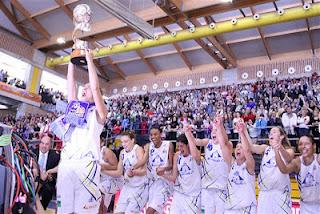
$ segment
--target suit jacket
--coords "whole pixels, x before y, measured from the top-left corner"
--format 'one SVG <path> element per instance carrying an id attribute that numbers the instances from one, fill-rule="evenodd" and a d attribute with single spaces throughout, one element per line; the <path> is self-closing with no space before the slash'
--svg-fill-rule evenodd
<path id="1" fill-rule="evenodd" d="M 39 191 L 39 195 L 41 196 L 41 202 L 45 210 L 51 200 L 53 195 L 55 194 L 56 188 L 55 189 L 56 184 L 57 174 L 55 173 L 56 174 L 52 174 L 53 179 L 50 182 L 49 180 L 43 181 L 40 180 L 40 183 L 42 183 L 42 186 Z M 46 170 L 52 169 L 58 165 L 60 160 L 60 154 L 58 153 L 54 150 L 49 150 L 48 156 L 46 164 Z M 39 149 L 37 149 L 33 152 L 36 154 L 37 158 L 37 160 L 36 160 L 38 163 L 39 153 Z"/>

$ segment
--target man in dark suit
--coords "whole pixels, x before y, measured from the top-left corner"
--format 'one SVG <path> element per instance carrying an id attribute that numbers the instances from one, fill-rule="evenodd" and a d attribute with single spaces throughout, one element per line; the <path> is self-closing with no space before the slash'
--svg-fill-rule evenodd
<path id="1" fill-rule="evenodd" d="M 40 180 L 39 178 L 40 187 L 38 192 L 41 203 L 45 211 L 47 207 L 52 198 L 56 191 L 56 184 L 57 174 L 51 172 L 55 172 L 58 170 L 56 170 L 60 160 L 60 155 L 55 150 L 51 149 L 52 136 L 50 135 L 45 135 L 41 137 L 41 141 L 39 145 L 39 149 L 36 150 L 35 153 L 37 156 L 37 162 L 39 166 L 40 172 L 38 173 Z"/>

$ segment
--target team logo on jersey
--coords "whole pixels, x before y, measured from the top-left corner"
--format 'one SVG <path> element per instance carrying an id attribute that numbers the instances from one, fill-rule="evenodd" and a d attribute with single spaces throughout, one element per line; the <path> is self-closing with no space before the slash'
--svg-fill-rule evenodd
<path id="1" fill-rule="evenodd" d="M 179 173 L 181 176 L 185 175 L 189 175 L 193 173 L 193 171 L 191 167 L 185 162 L 184 162 L 179 171 Z"/>
<path id="2" fill-rule="evenodd" d="M 262 166 L 264 166 L 268 168 L 272 168 L 276 166 L 275 154 L 273 153 L 272 155 L 271 151 L 271 147 L 267 149 L 265 153 L 264 158 L 268 159 L 265 161 L 263 160 Z"/>
<path id="3" fill-rule="evenodd" d="M 219 152 L 218 150 L 215 150 L 211 152 L 212 153 L 208 155 L 207 159 L 210 160 L 214 161 L 215 162 L 223 162 L 224 160 L 222 156 Z"/>
<path id="4" fill-rule="evenodd" d="M 125 169 L 129 169 L 133 166 L 132 165 L 128 159 L 123 163 L 125 164 L 123 164 Z"/>
<path id="5" fill-rule="evenodd" d="M 314 177 L 309 171 L 306 176 L 303 181 L 302 181 L 300 185 L 301 187 L 302 188 L 307 187 L 311 187 L 316 185 L 316 182 Z"/>
<path id="6" fill-rule="evenodd" d="M 233 175 L 231 179 L 231 182 L 235 184 L 240 185 L 245 183 L 244 180 L 240 175 L 238 171 L 236 171 Z"/>
<path id="7" fill-rule="evenodd" d="M 156 155 L 152 160 L 151 162 L 151 166 L 159 166 L 163 165 L 165 161 L 164 160 L 160 155 Z"/>

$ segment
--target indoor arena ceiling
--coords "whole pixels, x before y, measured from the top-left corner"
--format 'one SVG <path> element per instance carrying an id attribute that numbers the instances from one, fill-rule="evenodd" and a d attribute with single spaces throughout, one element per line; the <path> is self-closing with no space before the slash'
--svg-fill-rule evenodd
<path id="1" fill-rule="evenodd" d="M 168 70 L 184 67 L 191 70 L 196 66 L 207 64 L 218 63 L 225 69 L 237 66 L 237 60 L 260 56 L 265 56 L 271 59 L 275 55 L 294 51 L 309 50 L 314 53 L 320 46 L 320 16 L 316 17 L 228 33 L 208 37 L 122 53 L 104 57 L 95 60 L 95 64 L 101 75 L 108 79 L 125 78 L 130 75 L 151 72 L 155 74 Z M 35 47 L 55 57 L 70 55 L 72 43 L 71 36 L 73 30 L 72 13 L 74 7 L 79 4 L 88 4 L 93 12 L 91 32 L 84 35 L 94 49 L 138 39 L 140 36 L 122 22 L 110 14 L 93 0 L 0 0 L 0 26 L 20 36 L 31 43 Z M 154 33 L 158 35 L 182 30 L 194 26 L 206 25 L 213 22 L 218 23 L 224 21 L 276 11 L 304 5 L 304 3 L 316 3 L 320 0 L 309 1 L 305 0 L 235 0 L 231 3 L 221 0 L 119 0 L 137 15 L 155 26 Z M 59 37 L 65 38 L 66 44 L 60 44 L 56 42 Z"/>

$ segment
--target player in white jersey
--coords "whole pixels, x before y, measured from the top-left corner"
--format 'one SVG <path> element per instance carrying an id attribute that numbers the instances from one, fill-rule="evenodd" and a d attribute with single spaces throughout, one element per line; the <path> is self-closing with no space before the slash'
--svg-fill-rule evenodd
<path id="1" fill-rule="evenodd" d="M 201 190 L 201 172 L 200 174 L 201 155 L 195 144 L 190 137 L 192 135 L 191 128 L 185 127 L 184 129 L 186 134 L 181 134 L 177 139 L 177 143 L 179 151 L 174 155 L 173 169 L 171 174 L 163 174 L 163 177 L 172 182 L 175 183 L 174 187 L 173 200 L 172 204 L 170 208 L 170 214 L 201 214 L 201 196 L 200 198 Z"/>
<path id="2" fill-rule="evenodd" d="M 285 133 L 281 127 L 275 127 L 270 130 L 269 137 L 269 144 L 272 146 L 266 145 L 261 145 L 253 144 L 251 149 L 253 153 L 258 154 L 264 154 L 262 159 L 259 176 L 258 177 L 258 183 L 260 191 L 259 193 L 257 211 L 258 214 L 268 214 L 272 213 L 283 214 L 291 213 L 291 209 L 292 205 L 291 200 L 291 188 L 289 175 L 281 173 L 276 161 L 276 153 L 273 147 L 274 145 L 281 144 L 281 148 L 279 151 L 283 159 L 288 163 L 292 160 L 294 156 L 294 152 L 290 145 Z"/>
<path id="3" fill-rule="evenodd" d="M 138 163 L 135 167 L 139 167 L 143 164 L 147 163 L 147 173 L 149 181 L 149 188 L 148 201 L 147 205 L 148 207 L 146 213 L 149 214 L 158 213 L 162 213 L 165 204 L 169 198 L 172 194 L 172 185 L 166 180 L 161 177 L 164 173 L 170 172 L 172 170 L 172 166 L 174 150 L 172 143 L 168 141 L 161 141 L 161 131 L 159 127 L 153 126 L 150 131 L 150 136 L 151 142 L 145 146 L 145 151 L 144 160 L 140 163 Z"/>
<path id="4" fill-rule="evenodd" d="M 281 159 L 278 151 L 282 145 L 276 145 L 276 157 L 277 163 L 281 172 L 286 174 L 291 173 L 296 173 L 296 178 L 299 186 L 300 196 L 300 214 L 320 214 L 320 154 L 315 154 L 314 147 L 314 142 L 313 137 L 309 136 L 302 136 L 299 140 L 298 146 L 301 156 L 296 158 L 291 162 L 287 164 Z"/>
<path id="5" fill-rule="evenodd" d="M 104 123 L 106 119 L 107 111 L 99 87 L 99 82 L 93 61 L 92 50 L 86 50 L 86 58 L 88 65 L 89 83 L 86 84 L 82 90 L 79 100 L 77 98 L 76 83 L 74 77 L 74 65 L 69 62 L 67 78 L 68 89 L 68 100 L 69 102 L 66 114 L 60 117 L 50 125 L 53 132 L 63 140 L 64 144 L 61 153 L 61 158 L 58 169 L 57 188 L 57 201 L 58 213 L 98 213 L 101 194 L 99 189 L 100 179 L 100 168 L 99 164 L 100 156 L 100 135 L 102 131 Z"/>
<path id="6" fill-rule="evenodd" d="M 189 136 L 195 140 L 197 147 L 198 146 L 205 146 L 205 157 L 202 162 L 201 183 L 201 206 L 205 213 L 208 214 L 216 213 L 218 214 L 224 212 L 225 206 L 227 183 L 229 171 L 229 167 L 228 163 L 231 163 L 232 143 L 229 142 L 228 137 L 221 121 L 213 125 L 211 136 L 212 139 L 196 139 L 192 136 Z M 227 145 L 221 148 L 221 144 Z"/>
<path id="7" fill-rule="evenodd" d="M 100 208 L 101 213 L 106 213 L 110 204 L 112 196 L 123 187 L 123 178 L 122 176 L 118 177 L 111 177 L 104 173 L 104 170 L 115 170 L 117 169 L 118 161 L 116 156 L 113 151 L 105 146 L 102 146 L 101 151 L 101 159 L 100 163 L 101 167 L 101 178 L 100 189 L 103 194 L 103 199 Z"/>
<path id="8" fill-rule="evenodd" d="M 121 139 L 122 145 L 124 149 L 120 153 L 120 157 L 118 165 L 116 170 L 104 170 L 105 174 L 114 177 L 118 177 L 124 174 L 124 185 L 121 191 L 114 213 L 137 214 L 141 212 L 145 205 L 147 201 L 148 195 L 148 180 L 146 174 L 146 168 L 145 166 L 135 169 L 132 168 L 136 163 L 142 159 L 144 155 L 144 151 L 139 145 L 135 144 L 135 135 L 131 132 L 126 132 L 122 134 Z"/>
<path id="9" fill-rule="evenodd" d="M 255 161 L 252 155 L 251 150 L 250 141 L 251 141 L 248 137 L 247 130 L 243 121 L 241 119 L 236 125 L 237 130 L 240 136 L 241 142 L 236 145 L 235 154 L 235 159 L 232 163 L 228 179 L 227 197 L 226 202 L 226 207 L 225 214 L 256 214 L 256 205 L 255 180 Z"/>

